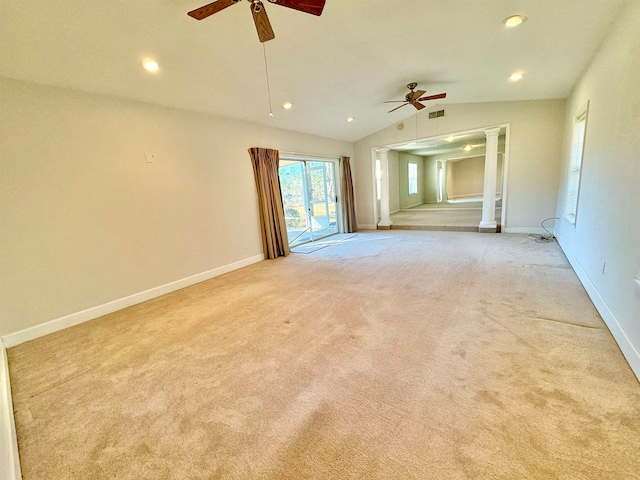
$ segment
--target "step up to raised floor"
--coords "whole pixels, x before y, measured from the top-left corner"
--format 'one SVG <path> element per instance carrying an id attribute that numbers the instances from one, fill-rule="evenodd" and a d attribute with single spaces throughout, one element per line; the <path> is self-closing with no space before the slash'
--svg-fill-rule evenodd
<path id="1" fill-rule="evenodd" d="M 445 231 L 468 232 L 479 232 L 479 228 L 478 225 L 459 226 L 435 225 L 412 225 L 392 224 L 390 228 L 397 230 L 411 230 L 434 231 Z M 501 226 L 497 225 L 496 233 L 501 233 Z"/>

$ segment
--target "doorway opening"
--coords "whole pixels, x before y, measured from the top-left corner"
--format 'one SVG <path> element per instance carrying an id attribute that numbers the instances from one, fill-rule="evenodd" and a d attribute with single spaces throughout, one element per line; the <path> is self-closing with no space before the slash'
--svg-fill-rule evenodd
<path id="1" fill-rule="evenodd" d="M 291 158 L 283 156 L 280 160 L 279 172 L 287 231 L 288 241 L 291 247 L 314 241 L 339 233 L 340 217 L 340 212 L 337 193 L 338 189 L 338 160 L 305 159 Z"/>
<path id="2" fill-rule="evenodd" d="M 374 218 L 378 225 L 388 225 L 395 229 L 451 230 L 475 232 L 482 231 L 504 231 L 506 218 L 506 203 L 509 143 L 509 124 L 443 134 L 433 137 L 379 147 L 372 149 L 372 158 L 376 166 L 382 157 L 387 171 L 377 172 L 374 186 Z M 388 181 L 388 208 L 382 208 L 380 189 L 385 183 L 378 179 L 386 174 Z M 485 164 L 490 149 L 493 164 Z M 492 143 L 491 149 L 486 148 L 490 135 Z M 494 185 L 495 191 L 493 199 L 490 192 Z M 385 209 L 388 214 L 387 219 L 383 219 Z M 491 183 L 486 183 L 488 177 Z"/>

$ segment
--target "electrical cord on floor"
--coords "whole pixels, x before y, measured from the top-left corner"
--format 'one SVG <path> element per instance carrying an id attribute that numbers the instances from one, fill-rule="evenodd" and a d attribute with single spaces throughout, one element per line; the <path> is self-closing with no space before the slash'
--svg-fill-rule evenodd
<path id="1" fill-rule="evenodd" d="M 552 232 L 547 229 L 544 224 L 550 220 L 557 220 L 559 217 L 550 217 L 545 219 L 541 222 L 541 226 L 548 234 L 528 234 L 527 237 L 534 239 L 538 243 L 545 243 L 553 241 L 555 237 Z"/>

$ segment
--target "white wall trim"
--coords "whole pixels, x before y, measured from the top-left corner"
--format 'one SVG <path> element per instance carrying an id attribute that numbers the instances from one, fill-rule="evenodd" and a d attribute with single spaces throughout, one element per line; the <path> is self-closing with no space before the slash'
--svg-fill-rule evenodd
<path id="1" fill-rule="evenodd" d="M 0 478 L 8 480 L 19 480 L 22 478 L 21 473 L 17 441 L 13 411 L 8 365 L 8 361 L 4 344 L 0 338 Z"/>
<path id="2" fill-rule="evenodd" d="M 640 350 L 633 343 L 622 326 L 601 295 L 578 260 L 559 236 L 556 230 L 555 234 L 559 244 L 576 274 L 580 280 L 597 310 L 600 314 L 623 354 L 636 377 L 640 380 Z"/>
<path id="3" fill-rule="evenodd" d="M 528 234 L 534 234 L 547 235 L 550 233 L 540 227 L 506 227 L 501 230 L 505 233 Z"/>
<path id="4" fill-rule="evenodd" d="M 264 260 L 264 256 L 261 254 L 185 278 L 97 306 L 80 311 L 13 333 L 8 334 L 1 337 L 6 347 L 8 348 L 61 330 L 140 303 L 204 281 Z"/>

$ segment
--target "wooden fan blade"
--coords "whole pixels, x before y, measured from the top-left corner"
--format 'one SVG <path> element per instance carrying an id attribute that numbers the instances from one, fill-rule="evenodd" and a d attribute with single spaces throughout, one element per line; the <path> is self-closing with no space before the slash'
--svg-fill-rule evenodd
<path id="1" fill-rule="evenodd" d="M 264 6 L 261 1 L 250 5 L 252 14 L 259 38 L 261 43 L 274 39 L 275 35 L 273 31 Z"/>
<path id="2" fill-rule="evenodd" d="M 420 96 L 427 92 L 423 90 L 417 90 L 419 91 L 411 92 L 409 95 L 412 101 L 413 100 L 418 100 Z"/>
<path id="3" fill-rule="evenodd" d="M 406 103 L 406 100 L 402 100 L 404 101 L 386 101 L 382 103 Z"/>
<path id="4" fill-rule="evenodd" d="M 438 94 L 424 97 L 418 99 L 418 101 L 425 101 L 437 99 L 446 98 L 447 93 L 440 93 L 442 94 Z"/>
<path id="5" fill-rule="evenodd" d="M 322 14 L 325 4 L 325 0 L 269 0 L 269 2 L 286 7 L 294 9 L 300 11 L 318 16 Z"/>
<path id="6" fill-rule="evenodd" d="M 238 2 L 240 0 L 217 0 L 217 1 L 199 8 L 192 11 L 188 12 L 188 15 L 197 20 L 201 20 L 210 16 Z"/>
<path id="7" fill-rule="evenodd" d="M 404 104 L 389 111 L 388 113 L 391 113 L 409 104 L 407 101 L 405 104 L 404 102 Z"/>
<path id="8" fill-rule="evenodd" d="M 416 101 L 411 104 L 418 110 L 421 110 L 426 107 L 422 104 L 417 101 Z"/>

